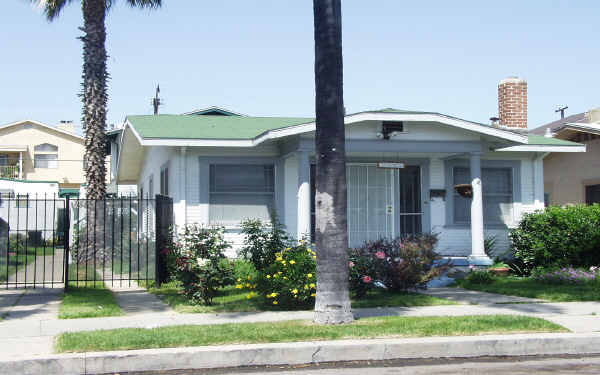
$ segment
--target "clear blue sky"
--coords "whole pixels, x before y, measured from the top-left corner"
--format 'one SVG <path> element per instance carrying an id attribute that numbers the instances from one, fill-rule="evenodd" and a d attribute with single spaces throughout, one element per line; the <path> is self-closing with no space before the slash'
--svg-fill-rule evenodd
<path id="1" fill-rule="evenodd" d="M 527 79 L 529 86 L 529 127 L 536 127 L 559 117 L 553 110 L 560 104 L 569 104 L 568 115 L 600 106 L 600 30 L 598 23 L 599 1 L 455 1 L 343 0 L 344 102 L 348 112 L 387 107 L 436 111 L 483 123 L 497 113 L 497 83 L 511 74 Z M 110 87 L 108 123 L 120 123 L 128 114 L 150 114 L 154 88 L 159 82 L 166 105 L 160 110 L 164 113 L 179 113 L 212 105 L 219 105 L 250 115 L 279 116 L 314 116 L 314 102 L 312 0 L 164 0 L 165 5 L 158 12 L 127 9 L 122 0 L 107 17 Z M 0 17 L 0 125 L 29 117 L 52 125 L 61 120 L 80 120 L 81 43 L 77 38 L 82 21 L 79 1 L 74 1 L 54 23 L 47 23 L 41 12 L 25 0 L 4 0 Z"/>

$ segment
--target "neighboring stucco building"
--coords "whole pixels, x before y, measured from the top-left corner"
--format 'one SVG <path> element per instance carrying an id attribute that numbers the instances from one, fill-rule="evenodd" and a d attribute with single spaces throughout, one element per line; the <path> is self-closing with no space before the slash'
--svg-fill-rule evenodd
<path id="1" fill-rule="evenodd" d="M 350 246 L 357 246 L 367 240 L 429 232 L 439 233 L 438 252 L 455 260 L 464 259 L 473 264 L 491 264 L 483 251 L 483 238 L 488 235 L 497 235 L 499 250 L 508 248 L 508 228 L 517 225 L 523 213 L 544 208 L 543 157 L 550 152 L 584 152 L 586 146 L 563 140 L 527 134 L 526 109 L 526 85 L 521 80 L 510 78 L 499 85 L 500 123 L 493 125 L 474 122 L 434 112 L 408 111 L 388 108 L 345 115 L 348 198 L 348 226 Z M 268 219 L 274 210 L 289 232 L 298 238 L 314 233 L 314 197 L 315 121 L 311 118 L 251 117 L 215 109 L 180 115 L 128 116 L 118 142 L 119 151 L 116 179 L 119 184 L 136 184 L 144 195 L 165 194 L 173 196 L 175 223 L 180 226 L 190 223 L 226 226 L 228 239 L 236 248 L 241 245 L 240 222 L 245 218 Z M 463 198 L 455 192 L 454 185 L 473 184 L 473 199 Z"/>
<path id="2" fill-rule="evenodd" d="M 83 165 L 84 146 L 83 138 L 75 133 L 73 122 L 62 122 L 57 128 L 32 120 L 23 120 L 0 127 L 0 176 L 7 179 L 18 181 L 48 181 L 57 183 L 61 192 L 77 193 L 84 182 Z M 19 191 L 19 187 L 27 186 L 21 183 L 14 183 L 15 191 Z"/>
<path id="3" fill-rule="evenodd" d="M 79 196 L 81 187 L 85 184 L 84 164 L 85 154 L 84 138 L 75 132 L 74 124 L 69 121 L 63 121 L 56 127 L 50 126 L 34 120 L 25 120 L 8 124 L 0 127 L 0 178 L 4 178 L 3 189 L 11 189 L 16 194 L 28 194 L 30 189 L 26 189 L 26 182 L 38 183 L 43 182 L 57 184 L 60 197 L 68 194 L 72 196 Z M 110 154 L 106 158 L 107 170 L 110 170 Z M 110 175 L 107 173 L 107 184 L 110 180 Z M 52 193 L 53 189 L 47 189 L 48 193 Z"/>
<path id="4" fill-rule="evenodd" d="M 544 188 L 546 196 L 546 203 L 552 205 L 577 204 L 584 203 L 588 204 L 600 203 L 600 109 L 593 109 L 587 112 L 572 115 L 532 130 L 533 134 L 545 135 L 551 139 L 558 139 L 578 142 L 586 145 L 586 152 L 573 154 L 553 153 L 544 158 Z"/>

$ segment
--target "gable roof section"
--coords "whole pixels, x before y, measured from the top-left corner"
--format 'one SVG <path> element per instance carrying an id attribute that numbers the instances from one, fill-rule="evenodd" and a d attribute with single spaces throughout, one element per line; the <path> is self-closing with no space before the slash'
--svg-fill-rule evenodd
<path id="1" fill-rule="evenodd" d="M 211 106 L 206 108 L 193 110 L 194 111 L 184 113 L 184 115 L 209 115 L 213 114 L 225 116 L 245 116 L 243 114 L 226 109 L 222 107 L 216 106 Z"/>
<path id="2" fill-rule="evenodd" d="M 20 121 L 15 122 L 1 126 L 0 125 L 0 130 L 6 129 L 12 127 L 20 125 L 23 125 L 27 123 L 31 123 L 46 129 L 50 130 L 73 137 L 82 140 L 85 138 L 74 133 L 68 132 L 59 128 L 47 125 L 43 123 L 33 120 L 22 120 Z"/>
<path id="3" fill-rule="evenodd" d="M 315 123 L 313 118 L 264 117 L 232 116 L 146 115 L 144 116 L 127 116 L 125 123 L 131 128 L 141 144 L 151 146 L 201 146 L 252 147 L 269 139 L 273 139 L 315 131 Z M 494 137 L 522 144 L 528 144 L 527 136 L 512 131 L 433 112 L 406 111 L 388 108 L 383 110 L 365 111 L 345 116 L 345 123 L 350 124 L 363 121 L 410 121 L 435 122 Z"/>
<path id="4" fill-rule="evenodd" d="M 588 123 L 585 111 L 584 113 L 580 113 L 568 116 L 562 119 L 557 120 L 541 126 L 532 130 L 531 129 L 531 133 L 539 135 L 544 135 L 548 128 L 553 132 L 560 128 L 569 123 Z"/>

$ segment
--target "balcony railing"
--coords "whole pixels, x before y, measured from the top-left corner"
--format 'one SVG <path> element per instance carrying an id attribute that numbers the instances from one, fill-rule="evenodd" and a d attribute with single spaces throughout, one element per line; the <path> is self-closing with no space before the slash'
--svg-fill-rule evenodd
<path id="1" fill-rule="evenodd" d="M 15 165 L 11 166 L 0 166 L 0 178 L 18 179 L 19 177 L 19 166 Z"/>

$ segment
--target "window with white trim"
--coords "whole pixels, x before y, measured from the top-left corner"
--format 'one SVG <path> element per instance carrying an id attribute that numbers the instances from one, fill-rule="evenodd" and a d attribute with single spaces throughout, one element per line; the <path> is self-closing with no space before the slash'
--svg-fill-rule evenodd
<path id="1" fill-rule="evenodd" d="M 213 224 L 236 226 L 246 219 L 270 220 L 274 205 L 274 164 L 211 164 L 210 169 L 209 200 L 209 222 Z"/>
<path id="2" fill-rule="evenodd" d="M 54 169 L 58 168 L 58 147 L 51 144 L 46 143 L 34 146 L 34 168 L 49 168 Z"/>
<path id="3" fill-rule="evenodd" d="M 483 208 L 484 224 L 504 224 L 513 222 L 513 204 L 514 200 L 513 191 L 513 183 L 512 168 L 482 168 Z M 471 199 L 462 197 L 453 189 L 453 220 L 455 224 L 465 224 L 470 223 L 470 217 Z M 471 183 L 470 173 L 470 169 L 465 167 L 453 167 L 453 181 L 454 185 Z"/>
<path id="4" fill-rule="evenodd" d="M 169 168 L 168 164 L 166 164 L 161 168 L 160 175 L 160 194 L 166 196 L 170 195 L 169 194 Z"/>

